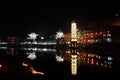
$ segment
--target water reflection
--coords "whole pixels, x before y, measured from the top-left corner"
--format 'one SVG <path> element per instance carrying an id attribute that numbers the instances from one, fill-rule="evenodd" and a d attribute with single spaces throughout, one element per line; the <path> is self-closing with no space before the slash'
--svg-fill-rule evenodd
<path id="1" fill-rule="evenodd" d="M 99 54 L 97 53 L 81 52 L 77 52 L 77 58 L 78 64 L 77 62 L 78 66 L 79 66 L 83 65 L 91 67 L 98 67 L 107 68 L 111 68 L 113 63 L 113 57 L 108 55 L 107 56 L 103 55 L 99 55 L 100 53 Z M 69 61 L 70 62 L 71 61 L 71 57 L 72 53 L 71 55 L 70 51 L 64 51 L 60 50 L 59 53 L 60 57 L 61 55 L 65 61 Z"/>
<path id="2" fill-rule="evenodd" d="M 53 49 L 49 48 L 20 48 L 26 51 L 33 51 L 37 52 L 35 51 L 44 52 L 56 52 L 56 49 L 51 48 Z"/>
<path id="3" fill-rule="evenodd" d="M 72 58 L 72 54 L 71 51 L 63 50 L 58 50 L 58 52 L 55 48 L 54 50 L 52 49 L 43 48 L 46 49 L 40 52 L 45 52 L 50 53 L 48 52 L 53 52 L 55 56 L 54 57 L 56 61 L 57 62 L 62 63 L 66 61 L 70 63 L 71 63 L 71 74 L 72 74 L 76 75 L 77 73 L 77 66 L 78 68 L 82 66 L 96 68 L 112 68 L 113 61 L 113 57 L 108 55 L 106 56 L 107 55 L 102 55 L 102 52 L 101 54 L 99 53 L 100 54 L 96 53 L 82 52 L 77 52 L 76 57 L 77 58 Z M 40 58 L 36 56 L 38 55 L 35 55 L 40 51 L 37 51 L 41 48 L 37 49 L 35 52 L 33 48 L 32 50 L 34 51 L 30 53 L 32 54 L 28 54 L 30 55 L 26 57 L 31 59 L 29 60 L 34 60 L 36 58 Z M 27 49 L 26 49 L 29 53 L 31 50 Z M 76 51 L 78 51 L 77 49 Z"/>
<path id="4" fill-rule="evenodd" d="M 96 53 L 82 52 L 77 52 L 77 59 L 78 63 L 77 64 L 78 66 L 83 65 L 94 67 L 98 67 L 111 68 L 113 63 L 113 57 L 108 55 L 106 56 L 101 54 L 101 55 L 97 53 L 96 55 Z M 71 55 L 72 55 L 70 51 L 68 50 L 58 50 L 58 51 L 54 48 L 20 48 L 21 51 L 25 51 L 27 53 L 23 53 L 27 55 L 26 58 L 28 58 L 32 60 L 37 59 L 35 58 L 40 58 L 36 55 L 40 53 L 42 54 L 43 52 L 48 53 L 53 52 L 51 53 L 55 54 L 54 58 L 55 58 L 57 62 L 62 62 L 66 61 L 71 62 Z M 9 53 L 7 49 L 3 49 L 6 50 L 7 55 L 8 53 L 11 54 L 11 50 L 10 49 Z M 15 52 L 16 52 L 19 54 L 24 54 L 22 53 L 17 52 L 14 48 L 11 49 L 16 51 L 14 51 Z M 12 50 L 12 53 L 13 54 L 16 54 L 14 53 L 13 52 Z"/>
<path id="5" fill-rule="evenodd" d="M 23 62 L 22 65 L 22 66 L 27 67 L 28 70 L 33 74 L 45 75 L 43 74 L 45 73 L 38 71 L 36 71 L 33 66 L 27 63 Z"/>
<path id="6" fill-rule="evenodd" d="M 25 54 L 29 55 L 26 57 L 29 58 L 31 60 L 33 60 L 37 58 L 36 53 L 34 52 L 28 52 Z"/>
<path id="7" fill-rule="evenodd" d="M 81 52 L 77 52 L 77 62 L 78 60 L 77 64 L 78 66 L 85 65 L 83 66 L 93 67 L 97 67 L 108 68 L 112 68 L 113 58 L 113 57 L 108 55 L 108 56 L 103 55 L 99 55 L 100 53 L 99 54 L 97 53 Z M 32 60 L 33 60 L 37 58 L 37 53 L 42 52 L 47 52 L 48 53 L 53 52 L 55 54 L 55 58 L 57 62 L 62 62 L 67 61 L 71 62 L 71 54 L 72 56 L 71 52 L 66 50 L 67 51 L 63 50 L 60 50 L 56 51 L 58 50 L 51 48 L 53 49 L 49 48 L 22 48 L 22 50 L 25 50 L 27 55 L 29 55 L 26 57 Z"/>
<path id="8" fill-rule="evenodd" d="M 88 65 L 86 66 L 99 67 L 105 67 L 103 68 L 107 67 L 111 68 L 112 66 L 112 62 L 113 58 L 110 56 L 103 56 L 95 54 L 89 53 L 79 53 L 78 56 L 78 65 L 82 63 L 85 65 L 86 64 Z"/>
<path id="9" fill-rule="evenodd" d="M 30 68 L 29 66 L 29 69 L 31 69 L 30 73 L 33 75 L 36 74 L 40 74 L 41 76 L 41 72 L 38 71 L 42 71 L 46 73 L 45 76 L 47 75 L 54 77 L 54 75 L 60 76 L 61 74 L 64 78 L 66 76 L 68 77 L 71 73 L 71 69 L 74 69 L 74 67 L 69 67 L 71 66 L 71 62 L 74 62 L 74 60 L 71 60 L 71 55 L 72 55 L 70 51 L 64 50 L 57 50 L 54 48 L 39 48 L 35 50 L 34 48 L 28 49 L 30 48 L 22 48 L 18 49 L 12 49 L 16 51 L 13 52 L 17 52 L 17 54 L 15 53 L 19 57 L 22 63 L 22 66 L 24 66 L 24 68 L 28 68 L 28 65 L 29 65 L 33 66 Z M 80 50 L 77 50 L 76 59 L 77 65 L 76 65 L 78 69 L 77 70 L 77 76 L 81 76 L 81 72 L 82 74 L 82 76 L 86 75 L 87 70 L 86 69 L 93 68 L 96 70 L 96 68 L 101 69 L 111 69 L 113 65 L 113 60 L 114 60 L 112 56 L 101 54 L 103 53 L 99 54 L 98 53 L 82 52 L 78 52 Z M 18 65 L 17 61 L 12 65 Z M 4 69 L 8 71 L 9 67 L 10 66 L 7 67 L 8 69 Z M 5 67 L 3 66 L 2 66 L 1 70 Z M 28 62 L 27 65 L 24 61 Z M 84 69 L 82 68 L 80 68 L 82 67 L 81 66 L 86 68 Z M 12 67 L 14 66 L 10 67 L 11 68 L 14 68 Z M 46 77 L 50 78 L 48 76 Z M 81 70 L 82 69 L 83 69 L 83 71 Z M 13 70 L 15 69 L 11 69 Z M 33 69 L 33 71 L 31 70 Z M 23 74 L 22 72 L 21 74 Z M 6 59 L 7 61 L 7 58 Z"/>

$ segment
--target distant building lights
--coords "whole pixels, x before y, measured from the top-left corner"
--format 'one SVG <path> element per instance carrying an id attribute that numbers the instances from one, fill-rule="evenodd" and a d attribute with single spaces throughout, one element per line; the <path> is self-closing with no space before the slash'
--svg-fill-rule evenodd
<path id="1" fill-rule="evenodd" d="M 37 34 L 33 32 L 27 35 L 30 37 L 27 39 L 36 39 L 38 35 L 39 34 Z"/>
<path id="2" fill-rule="evenodd" d="M 45 37 L 41 37 L 42 41 L 44 38 Z"/>
<path id="3" fill-rule="evenodd" d="M 113 40 L 111 38 L 107 38 L 107 41 L 110 42 Z"/>
<path id="4" fill-rule="evenodd" d="M 43 51 L 48 51 L 48 49 L 47 48 L 43 48 Z"/>
<path id="5" fill-rule="evenodd" d="M 56 33 L 56 39 L 61 38 L 65 37 L 64 36 L 63 32 L 61 30 L 57 32 Z"/>
<path id="6" fill-rule="evenodd" d="M 108 59 L 109 60 L 113 60 L 113 58 L 109 56 Z"/>

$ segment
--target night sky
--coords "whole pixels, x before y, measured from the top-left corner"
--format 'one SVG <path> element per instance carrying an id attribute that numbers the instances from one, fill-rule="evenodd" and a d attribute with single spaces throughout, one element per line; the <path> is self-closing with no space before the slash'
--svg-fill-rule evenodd
<path id="1" fill-rule="evenodd" d="M 35 32 L 43 36 L 54 34 L 60 29 L 64 31 L 70 31 L 70 24 L 74 19 L 77 23 L 79 28 L 84 28 L 84 24 L 85 25 L 93 23 L 100 22 L 104 20 L 113 18 L 115 15 L 116 14 L 120 15 L 120 9 L 119 2 L 101 2 L 97 1 L 92 2 L 92 1 L 87 2 L 83 1 L 85 2 L 80 1 L 78 2 L 74 0 L 72 1 L 52 1 L 50 2 L 46 0 L 38 2 L 10 2 L 4 3 L 3 7 L 1 11 L 2 15 L 1 16 L 2 23 L 1 24 L 0 31 L 0 35 L 18 35 L 20 36 L 25 35 L 31 32 Z"/>

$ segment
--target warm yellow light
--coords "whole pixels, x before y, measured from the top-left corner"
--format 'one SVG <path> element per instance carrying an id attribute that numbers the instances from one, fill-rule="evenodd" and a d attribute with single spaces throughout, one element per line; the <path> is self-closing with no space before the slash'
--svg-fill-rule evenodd
<path id="1" fill-rule="evenodd" d="M 22 66 L 26 66 L 27 68 L 28 64 L 23 62 L 22 65 Z"/>
<path id="2" fill-rule="evenodd" d="M 77 73 L 77 55 L 71 55 L 71 71 L 72 75 L 76 75 Z"/>
<path id="3" fill-rule="evenodd" d="M 71 41 L 77 41 L 77 26 L 75 22 L 72 22 L 71 27 Z"/>

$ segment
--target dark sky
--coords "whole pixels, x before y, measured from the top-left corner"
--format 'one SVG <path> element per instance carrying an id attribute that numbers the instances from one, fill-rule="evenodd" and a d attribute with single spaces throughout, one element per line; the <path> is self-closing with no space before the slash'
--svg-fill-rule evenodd
<path id="1" fill-rule="evenodd" d="M 74 0 L 72 1 L 51 1 L 52 2 L 45 0 L 44 1 L 36 2 L 9 2 L 5 3 L 2 7 L 4 8 L 1 11 L 2 15 L 1 16 L 2 23 L 0 29 L 1 35 L 22 35 L 26 35 L 26 34 L 31 32 L 35 32 L 41 35 L 42 36 L 53 34 L 54 34 L 60 29 L 62 29 L 64 31 L 70 31 L 70 23 L 74 20 L 77 22 L 79 27 L 83 27 L 83 25 L 98 21 L 98 22 L 103 20 L 106 19 L 111 19 L 117 12 L 118 14 L 120 13 L 119 2 L 101 2 L 97 1 L 95 2 L 90 1 L 78 2 Z"/>

